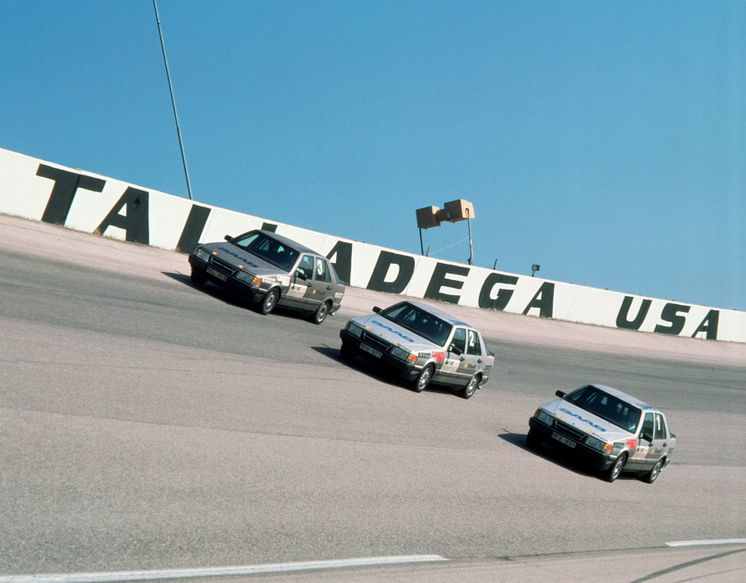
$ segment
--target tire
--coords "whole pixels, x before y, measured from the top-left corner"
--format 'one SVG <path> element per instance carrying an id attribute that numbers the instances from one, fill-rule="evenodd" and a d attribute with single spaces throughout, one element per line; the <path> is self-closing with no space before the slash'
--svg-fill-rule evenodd
<path id="1" fill-rule="evenodd" d="M 463 388 L 461 392 L 461 396 L 465 399 L 470 399 L 475 393 L 478 387 L 481 380 L 481 376 L 479 374 L 475 374 Z"/>
<path id="2" fill-rule="evenodd" d="M 356 354 L 355 350 L 349 347 L 348 345 L 343 344 L 340 348 L 340 358 L 344 361 L 350 363 L 355 360 Z"/>
<path id="3" fill-rule="evenodd" d="M 206 276 L 197 272 L 192 270 L 190 278 L 193 284 L 199 287 L 203 286 L 207 280 Z"/>
<path id="4" fill-rule="evenodd" d="M 529 448 L 534 449 L 538 449 L 541 445 L 543 440 L 538 434 L 531 429 L 530 428 L 526 436 L 526 443 Z"/>
<path id="5" fill-rule="evenodd" d="M 261 314 L 266 315 L 272 312 L 276 306 L 278 302 L 280 295 L 280 291 L 276 288 L 271 288 L 265 295 L 262 299 L 259 304 L 259 310 Z"/>
<path id="6" fill-rule="evenodd" d="M 432 364 L 428 364 L 428 365 L 424 367 L 417 377 L 413 387 L 415 392 L 420 393 L 427 387 L 431 380 L 434 374 L 434 367 Z"/>
<path id="7" fill-rule="evenodd" d="M 664 461 L 661 457 L 656 463 L 650 471 L 642 475 L 642 480 L 650 484 L 656 481 L 656 480 L 660 474 Z"/>
<path id="8" fill-rule="evenodd" d="M 330 307 L 330 301 L 326 301 L 321 303 L 317 309 L 312 315 L 311 320 L 314 324 L 318 325 L 322 323 L 326 318 L 329 313 Z"/>
<path id="9" fill-rule="evenodd" d="M 609 482 L 613 482 L 621 475 L 623 468 L 626 463 L 627 459 L 627 453 L 622 453 L 608 470 L 605 471 L 603 476 L 605 480 Z"/>

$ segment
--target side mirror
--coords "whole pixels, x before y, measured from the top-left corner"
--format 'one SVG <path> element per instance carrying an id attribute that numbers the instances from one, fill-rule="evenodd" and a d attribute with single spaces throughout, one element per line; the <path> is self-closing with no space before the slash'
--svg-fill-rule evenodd
<path id="1" fill-rule="evenodd" d="M 375 313 L 379 313 L 381 312 L 381 308 L 377 306 L 374 306 L 372 309 L 373 312 Z"/>
<path id="2" fill-rule="evenodd" d="M 459 356 L 463 354 L 462 350 L 453 344 L 452 343 L 449 347 L 449 352 L 451 352 Z"/>
<path id="3" fill-rule="evenodd" d="M 233 237 L 229 235 L 225 235 L 224 238 L 226 241 L 231 242 L 233 239 Z"/>
<path id="4" fill-rule="evenodd" d="M 648 433 L 643 431 L 640 435 L 640 438 L 652 443 L 653 437 Z"/>
<path id="5" fill-rule="evenodd" d="M 557 390 L 555 393 L 556 396 L 562 398 L 564 398 L 566 395 L 565 391 Z"/>
<path id="6" fill-rule="evenodd" d="M 295 274 L 297 278 L 302 279 L 300 280 L 306 281 L 308 278 L 304 271 L 300 270 L 302 269 L 297 269 Z"/>

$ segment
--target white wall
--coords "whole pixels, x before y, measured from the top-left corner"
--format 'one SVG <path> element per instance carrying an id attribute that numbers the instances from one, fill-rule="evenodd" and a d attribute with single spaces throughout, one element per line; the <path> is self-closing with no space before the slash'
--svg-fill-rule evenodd
<path id="1" fill-rule="evenodd" d="M 338 272 L 354 286 L 446 301 L 462 305 L 576 322 L 681 336 L 740 342 L 746 342 L 746 312 L 673 302 L 476 267 L 384 248 L 191 201 L 89 172 L 62 166 L 0 148 L 0 213 L 64 225 L 73 229 L 189 253 L 196 243 L 221 240 L 226 234 L 234 235 L 256 228 L 270 228 L 330 257 Z"/>

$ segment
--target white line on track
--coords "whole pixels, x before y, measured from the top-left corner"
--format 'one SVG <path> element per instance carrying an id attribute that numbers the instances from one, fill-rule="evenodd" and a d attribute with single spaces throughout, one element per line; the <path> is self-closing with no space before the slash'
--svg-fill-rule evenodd
<path id="1" fill-rule="evenodd" d="M 736 538 L 732 539 L 722 539 L 700 540 L 680 541 L 666 542 L 666 546 L 675 547 L 700 546 L 715 545 L 740 544 L 746 544 L 746 538 Z"/>
<path id="2" fill-rule="evenodd" d="M 279 573 L 311 570 L 334 569 L 360 567 L 448 561 L 448 559 L 438 555 L 405 555 L 402 556 L 368 557 L 337 560 L 299 562 L 191 569 L 152 570 L 87 573 L 21 575 L 0 576 L 0 583 L 110 583 L 124 581 L 161 580 L 183 578 L 231 576 Z"/>

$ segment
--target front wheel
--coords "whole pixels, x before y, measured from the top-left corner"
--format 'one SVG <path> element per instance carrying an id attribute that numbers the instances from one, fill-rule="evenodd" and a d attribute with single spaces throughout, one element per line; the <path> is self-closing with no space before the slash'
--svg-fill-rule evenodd
<path id="1" fill-rule="evenodd" d="M 193 284 L 199 287 L 203 286 L 206 283 L 207 279 L 205 275 L 193 270 L 192 270 L 190 278 Z"/>
<path id="2" fill-rule="evenodd" d="M 650 471 L 643 475 L 642 479 L 646 482 L 652 484 L 658 477 L 662 468 L 663 464 L 663 459 L 659 459 Z"/>
<path id="3" fill-rule="evenodd" d="M 468 399 L 472 397 L 476 391 L 479 385 L 481 378 L 479 374 L 472 377 L 467 384 L 462 390 L 461 395 L 464 399 Z"/>
<path id="4" fill-rule="evenodd" d="M 526 438 L 526 443 L 530 448 L 534 449 L 538 449 L 541 445 L 542 439 L 533 429 L 529 429 Z"/>
<path id="5" fill-rule="evenodd" d="M 434 368 L 431 363 L 423 368 L 417 377 L 414 386 L 414 391 L 420 393 L 427 387 L 431 380 L 434 374 Z"/>
<path id="6" fill-rule="evenodd" d="M 259 310 L 262 314 L 266 315 L 272 312 L 276 306 L 278 302 L 279 298 L 279 292 L 276 288 L 272 288 L 266 293 L 259 306 Z"/>
<path id="7" fill-rule="evenodd" d="M 311 320 L 313 323 L 318 325 L 322 323 L 326 318 L 329 313 L 330 305 L 328 301 L 320 304 L 316 311 L 313 314 Z"/>
<path id="8" fill-rule="evenodd" d="M 611 467 L 604 474 L 604 478 L 609 482 L 613 482 L 621 475 L 622 471 L 627 459 L 627 453 L 622 453 L 616 460 Z"/>

